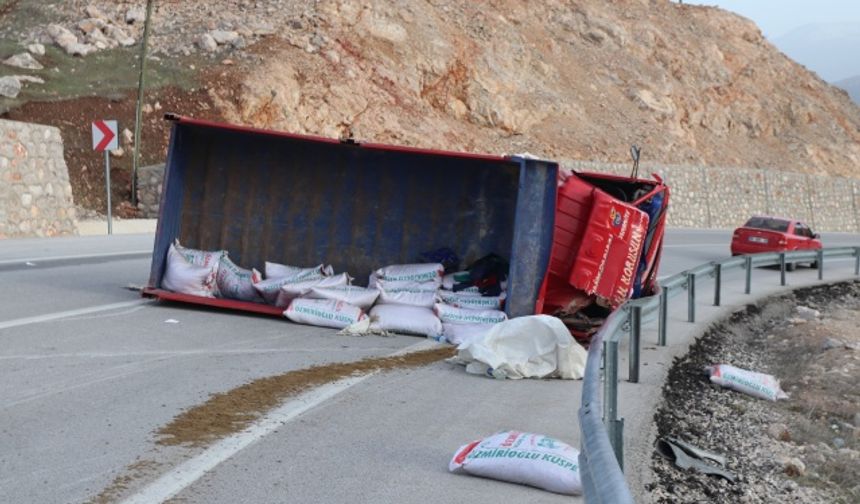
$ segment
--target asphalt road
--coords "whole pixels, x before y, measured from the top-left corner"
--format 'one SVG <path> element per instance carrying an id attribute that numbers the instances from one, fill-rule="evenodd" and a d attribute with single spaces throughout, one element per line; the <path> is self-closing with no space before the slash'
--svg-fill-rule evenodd
<path id="1" fill-rule="evenodd" d="M 445 361 L 411 371 L 400 371 L 339 383 L 287 404 L 284 416 L 268 430 L 261 428 L 209 450 L 155 445 L 153 432 L 186 408 L 254 379 L 319 364 L 386 355 L 429 342 L 417 337 L 344 337 L 334 331 L 291 324 L 281 320 L 146 301 L 125 286 L 145 283 L 148 276 L 151 234 L 42 240 L 5 240 L 0 245 L 0 502 L 41 503 L 87 502 L 121 476 L 130 477 L 118 490 L 120 497 L 150 503 L 170 494 L 187 503 L 256 502 L 570 502 L 570 498 L 515 485 L 447 473 L 447 463 L 459 445 L 500 430 L 515 429 L 545 433 L 579 446 L 576 413 L 579 405 L 580 381 L 500 381 L 468 375 Z M 669 230 L 660 276 L 671 274 L 728 255 L 729 231 Z M 857 235 L 825 234 L 825 246 L 860 245 Z M 644 403 L 640 420 L 647 423 L 650 404 Z M 636 390 L 627 386 L 624 393 L 635 396 Z"/>

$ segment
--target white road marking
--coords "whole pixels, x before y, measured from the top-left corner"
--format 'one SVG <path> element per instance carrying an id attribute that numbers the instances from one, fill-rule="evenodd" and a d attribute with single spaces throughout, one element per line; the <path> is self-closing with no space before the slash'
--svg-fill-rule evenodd
<path id="1" fill-rule="evenodd" d="M 160 351 L 118 352 L 78 352 L 68 353 L 0 355 L 0 361 L 21 360 L 74 359 L 121 359 L 151 357 L 180 357 L 266 355 L 273 354 L 318 353 L 329 348 L 313 347 L 311 348 L 272 348 L 237 350 L 194 350 Z M 356 347 L 352 348 L 341 348 L 337 351 L 346 353 L 355 352 L 377 351 L 386 349 L 379 347 Z"/>
<path id="2" fill-rule="evenodd" d="M 0 330 L 15 327 L 38 323 L 47 322 L 94 313 L 131 307 L 154 302 L 152 300 L 144 299 L 137 300 L 107 304 L 72 310 L 65 311 L 30 317 L 23 318 L 0 322 Z"/>
<path id="3" fill-rule="evenodd" d="M 689 244 L 664 244 L 662 248 L 684 248 L 707 247 L 714 247 L 718 246 L 729 247 L 731 243 L 727 242 L 723 242 L 719 243 L 711 243 Z"/>
<path id="4" fill-rule="evenodd" d="M 144 504 L 161 503 L 173 497 L 235 454 L 271 433 L 300 415 L 373 376 L 375 372 L 365 375 L 349 378 L 324 385 L 291 400 L 267 414 L 242 432 L 235 434 L 220 441 L 196 456 L 177 466 L 122 502 L 122 504 Z M 400 355 L 433 347 L 437 345 L 433 340 L 425 340 L 388 355 L 391 356 Z"/>
<path id="5" fill-rule="evenodd" d="M 152 250 L 149 249 L 145 250 L 137 250 L 118 252 L 91 254 L 40 257 L 34 258 L 28 258 L 5 260 L 0 260 L 0 266 L 19 264 L 24 264 L 28 266 L 35 266 L 42 262 L 59 261 L 81 259 L 90 259 L 105 258 L 121 256 L 151 254 Z"/>

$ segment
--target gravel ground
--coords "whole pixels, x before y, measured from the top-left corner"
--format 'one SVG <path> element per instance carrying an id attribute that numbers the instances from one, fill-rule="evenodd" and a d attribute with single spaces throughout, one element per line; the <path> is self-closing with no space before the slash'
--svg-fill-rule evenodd
<path id="1" fill-rule="evenodd" d="M 655 454 L 652 459 L 654 482 L 647 485 L 653 503 L 703 502 L 742 503 L 798 502 L 809 503 L 860 503 L 860 391 L 855 387 L 860 374 L 860 337 L 855 330 L 860 324 L 860 284 L 854 282 L 800 290 L 788 296 L 775 298 L 735 313 L 729 320 L 714 326 L 691 348 L 689 354 L 675 362 L 663 391 L 663 403 L 655 416 L 659 436 L 674 436 L 727 457 L 726 468 L 737 475 L 736 483 L 679 469 Z M 706 365 L 721 363 L 775 375 L 792 398 L 772 403 L 712 385 L 702 370 Z"/>

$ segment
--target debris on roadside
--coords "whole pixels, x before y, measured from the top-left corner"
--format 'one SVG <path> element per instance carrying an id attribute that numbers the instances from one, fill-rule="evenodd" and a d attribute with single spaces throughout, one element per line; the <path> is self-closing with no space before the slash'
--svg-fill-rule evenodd
<path id="1" fill-rule="evenodd" d="M 584 373 L 587 356 L 585 349 L 571 337 L 564 323 L 554 317 L 546 315 L 520 317 L 496 324 L 488 331 L 465 342 L 458 347 L 458 354 L 450 361 L 465 366 L 468 373 L 490 376 L 498 379 L 545 378 L 580 379 Z"/>
<path id="2" fill-rule="evenodd" d="M 722 466 L 726 464 L 725 457 L 700 448 L 676 438 L 667 437 L 657 440 L 655 445 L 657 453 L 671 462 L 680 469 L 696 471 L 705 474 L 721 477 L 733 483 L 736 478 L 734 474 L 710 462 L 713 462 Z"/>
<path id="3" fill-rule="evenodd" d="M 449 471 L 456 474 L 466 474 L 531 486 L 552 492 L 567 495 L 582 495 L 582 486 L 579 473 L 578 450 L 559 440 L 539 434 L 511 431 L 504 431 L 473 442 L 458 448 L 449 464 Z"/>
<path id="4" fill-rule="evenodd" d="M 807 321 L 812 321 L 820 318 L 821 314 L 819 311 L 805 306 L 795 306 L 795 311 L 798 317 Z"/>
<path id="5" fill-rule="evenodd" d="M 657 438 L 674 437 L 725 455 L 728 467 L 737 476 L 735 483 L 701 473 L 681 471 L 655 451 L 651 459 L 654 479 L 643 487 L 651 503 L 699 502 L 761 504 L 776 502 L 802 502 L 812 504 L 829 504 L 835 502 L 860 502 L 860 458 L 858 430 L 853 426 L 860 424 L 860 413 L 856 380 L 860 361 L 854 352 L 837 347 L 822 352 L 822 344 L 828 339 L 854 343 L 860 341 L 856 328 L 860 321 L 860 283 L 848 282 L 806 288 L 747 307 L 712 328 L 691 346 L 689 353 L 674 364 L 664 385 L 663 402 L 655 415 Z M 735 366 L 780 376 L 782 388 L 792 396 L 790 401 L 752 400 L 744 394 L 727 393 L 715 385 L 700 371 L 715 362 L 729 362 Z M 787 317 L 796 317 L 799 304 L 822 312 L 818 321 L 800 325 L 786 323 Z"/>
<path id="6" fill-rule="evenodd" d="M 759 398 L 774 401 L 781 399 L 789 399 L 788 395 L 781 389 L 779 381 L 772 375 L 750 371 L 724 364 L 706 366 L 705 371 L 709 373 L 711 382 L 721 386 Z"/>

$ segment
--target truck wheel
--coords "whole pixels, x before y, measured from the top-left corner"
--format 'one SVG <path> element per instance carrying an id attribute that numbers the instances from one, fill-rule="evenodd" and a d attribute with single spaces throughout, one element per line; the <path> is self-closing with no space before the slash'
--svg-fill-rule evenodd
<path id="1" fill-rule="evenodd" d="M 813 269 L 818 269 L 819 265 L 818 261 L 814 261 L 810 263 L 810 267 Z"/>
<path id="2" fill-rule="evenodd" d="M 794 271 L 796 268 L 796 264 L 792 262 L 788 262 L 790 263 L 786 263 L 785 267 L 786 271 Z"/>

